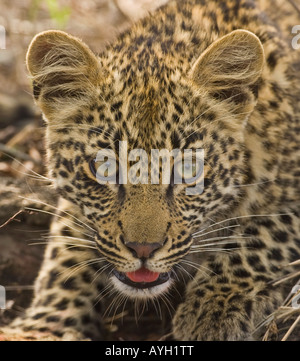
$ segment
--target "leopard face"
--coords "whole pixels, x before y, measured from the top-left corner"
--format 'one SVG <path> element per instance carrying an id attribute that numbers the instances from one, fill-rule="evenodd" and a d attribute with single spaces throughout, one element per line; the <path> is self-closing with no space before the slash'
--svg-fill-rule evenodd
<path id="1" fill-rule="evenodd" d="M 172 284 L 176 268 L 189 253 L 193 240 L 193 234 L 219 214 L 226 212 L 238 203 L 247 171 L 247 154 L 244 148 L 244 125 L 255 106 L 255 85 L 260 76 L 264 60 L 263 50 L 259 39 L 250 32 L 237 30 L 203 46 L 205 50 L 189 49 L 197 55 L 194 59 L 177 45 L 176 57 L 170 52 L 166 54 L 158 39 L 153 42 L 153 32 L 145 36 L 145 23 L 140 31 L 137 26 L 134 33 L 125 33 L 119 42 L 98 57 L 78 39 L 57 30 L 40 34 L 33 40 L 27 56 L 27 64 L 33 79 L 35 97 L 44 114 L 47 124 L 47 141 L 49 168 L 58 192 L 80 209 L 82 220 L 92 228 L 98 254 L 105 257 L 110 266 L 110 277 L 116 288 L 130 297 L 154 297 L 166 291 Z M 100 150 L 114 153 L 118 161 L 120 157 L 120 142 L 126 142 L 129 151 L 141 148 L 150 159 L 152 149 L 185 150 L 204 149 L 204 167 L 201 175 L 204 179 L 204 191 L 200 194 L 187 194 L 190 183 L 174 184 L 174 175 L 178 168 L 176 159 L 171 160 L 171 173 L 168 184 L 140 184 L 120 184 L 120 167 L 115 166 L 116 184 L 98 184 L 95 158 Z M 138 32 L 143 30 L 143 38 L 133 50 L 131 44 L 142 35 Z M 146 165 L 147 175 L 150 181 L 151 169 Z M 162 166 L 158 175 L 162 176 Z M 130 161 L 128 167 L 136 162 Z"/>

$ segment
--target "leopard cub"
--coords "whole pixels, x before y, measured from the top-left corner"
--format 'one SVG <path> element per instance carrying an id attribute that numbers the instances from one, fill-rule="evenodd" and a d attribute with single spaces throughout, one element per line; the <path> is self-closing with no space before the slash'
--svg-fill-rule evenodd
<path id="1" fill-rule="evenodd" d="M 174 310 L 170 327 L 175 340 L 238 340 L 255 339 L 257 325 L 283 302 L 284 293 L 280 286 L 274 286 L 273 281 L 292 271 L 293 267 L 282 267 L 300 258 L 300 196 L 299 117 L 300 77 L 296 70 L 300 65 L 300 52 L 292 51 L 285 25 L 289 20 L 289 2 L 265 0 L 173 0 L 135 24 L 97 57 L 83 41 L 60 31 L 47 31 L 37 35 L 29 46 L 27 64 L 32 81 L 35 101 L 42 111 L 47 125 L 46 136 L 49 173 L 57 192 L 61 195 L 60 210 L 53 222 L 43 264 L 35 285 L 35 298 L 23 317 L 16 320 L 11 327 L 22 332 L 36 332 L 61 339 L 87 339 L 100 340 L 106 337 L 103 321 L 105 310 L 101 305 L 111 293 L 115 297 L 114 304 L 124 306 L 128 298 L 143 302 L 152 299 L 157 302 L 178 287 L 185 287 L 185 291 Z M 126 143 L 128 152 L 138 149 L 149 159 L 153 150 L 179 150 L 185 159 L 184 150 L 203 150 L 204 165 L 183 166 L 174 156 L 170 161 L 170 175 L 166 182 L 161 181 L 164 166 L 157 169 L 158 183 L 142 182 L 137 173 L 134 182 L 126 182 L 126 176 L 143 157 L 129 159 L 128 168 L 119 166 L 123 154 L 121 145 Z M 187 192 L 199 178 L 205 179 L 202 191 L 191 194 Z M 150 165 L 145 165 L 143 178 L 150 178 Z M 173 182 L 177 173 L 183 175 L 183 182 Z M 186 272 L 192 276 L 183 282 L 181 274 Z M 108 182 L 108 174 L 116 181 Z M 97 158 L 99 150 L 104 158 Z"/>

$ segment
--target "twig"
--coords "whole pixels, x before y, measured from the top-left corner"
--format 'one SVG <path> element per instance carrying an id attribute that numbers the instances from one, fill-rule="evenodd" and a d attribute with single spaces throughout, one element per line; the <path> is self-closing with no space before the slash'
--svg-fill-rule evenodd
<path id="1" fill-rule="evenodd" d="M 16 286 L 5 286 L 5 290 L 8 291 L 30 291 L 34 290 L 34 286 L 32 285 L 28 285 L 20 286 L 22 285 L 18 285 Z"/>
<path id="2" fill-rule="evenodd" d="M 292 278 L 294 278 L 300 275 L 300 271 L 292 274 L 289 274 L 291 275 L 285 277 L 285 276 L 273 283 L 273 286 L 275 286 Z"/>
<path id="3" fill-rule="evenodd" d="M 10 147 L 2 143 L 0 143 L 0 152 L 4 153 L 5 154 L 21 160 L 34 162 L 35 164 L 40 165 L 41 163 L 41 162 L 36 160 L 27 154 L 25 153 Z"/>
<path id="4" fill-rule="evenodd" d="M 300 16 L 300 7 L 299 9 L 298 5 L 295 4 L 294 0 L 288 0 L 290 3 L 295 9 L 299 14 Z"/>
<path id="5" fill-rule="evenodd" d="M 19 210 L 16 214 L 7 220 L 4 224 L 0 225 L 0 229 L 4 227 L 14 219 L 21 213 L 25 211 L 22 210 Z"/>
<path id="6" fill-rule="evenodd" d="M 287 332 L 284 336 L 281 341 L 286 341 L 292 332 L 299 322 L 300 320 L 300 316 L 298 316 L 298 317 Z"/>

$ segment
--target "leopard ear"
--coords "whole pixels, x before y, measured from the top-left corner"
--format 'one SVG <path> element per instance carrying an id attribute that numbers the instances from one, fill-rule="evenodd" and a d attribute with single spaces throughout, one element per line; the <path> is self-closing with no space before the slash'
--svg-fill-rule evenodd
<path id="1" fill-rule="evenodd" d="M 76 102 L 79 107 L 81 103 L 85 105 L 92 101 L 93 96 L 95 96 L 95 88 L 100 74 L 98 60 L 91 50 L 80 40 L 68 34 L 61 31 L 48 31 L 38 34 L 32 41 L 28 50 L 26 60 L 28 69 L 33 81 L 33 90 L 35 99 L 48 120 L 62 112 L 61 116 L 67 116 Z"/>
<path id="2" fill-rule="evenodd" d="M 236 30 L 219 39 L 212 44 L 203 52 L 194 65 L 192 69 L 192 78 L 193 82 L 214 97 L 218 99 L 231 101 L 236 104 L 242 101 L 250 100 L 247 94 L 249 95 L 249 88 L 257 82 L 261 75 L 265 60 L 263 47 L 258 37 L 254 34 L 245 30 Z"/>

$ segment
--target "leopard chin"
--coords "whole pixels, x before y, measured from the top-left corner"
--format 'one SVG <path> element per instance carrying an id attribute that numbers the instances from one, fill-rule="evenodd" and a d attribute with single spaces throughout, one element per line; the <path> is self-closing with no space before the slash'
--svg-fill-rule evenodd
<path id="1" fill-rule="evenodd" d="M 154 282 L 150 284 L 146 288 L 146 285 L 138 285 L 136 286 L 125 283 L 118 278 L 114 275 L 109 279 L 117 290 L 130 298 L 143 300 L 156 298 L 168 291 L 173 283 L 173 279 L 170 277 L 164 282 L 160 284 L 154 284 Z"/>
<path id="2" fill-rule="evenodd" d="M 110 280 L 114 286 L 117 290 L 130 298 L 135 299 L 146 299 L 155 298 L 167 292 L 170 288 L 173 283 L 173 280 L 171 276 L 171 272 L 161 273 L 158 276 L 156 280 L 148 282 L 145 281 L 135 282 L 128 277 L 125 273 L 114 270 Z"/>

